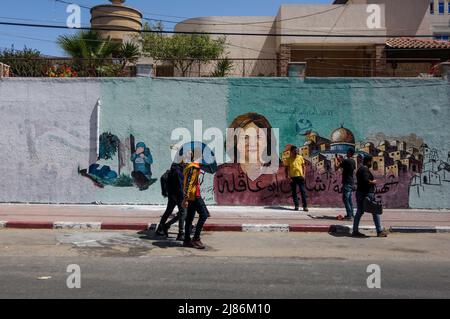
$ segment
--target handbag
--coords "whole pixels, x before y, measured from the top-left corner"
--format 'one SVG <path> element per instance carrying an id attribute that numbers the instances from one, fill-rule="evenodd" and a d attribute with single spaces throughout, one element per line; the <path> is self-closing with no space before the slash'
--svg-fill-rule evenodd
<path id="1" fill-rule="evenodd" d="M 364 200 L 363 204 L 364 212 L 381 215 L 383 214 L 383 206 L 381 201 L 377 201 L 369 197 L 366 197 Z"/>

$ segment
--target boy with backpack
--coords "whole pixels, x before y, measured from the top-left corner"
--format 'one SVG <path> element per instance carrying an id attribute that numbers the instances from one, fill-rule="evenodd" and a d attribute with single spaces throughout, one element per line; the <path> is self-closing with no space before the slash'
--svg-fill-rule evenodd
<path id="1" fill-rule="evenodd" d="M 190 152 L 191 162 L 187 164 L 184 170 L 183 199 L 182 206 L 187 209 L 185 224 L 185 237 L 183 245 L 185 247 L 189 247 L 199 249 L 205 249 L 205 245 L 201 241 L 200 235 L 206 221 L 209 216 L 209 212 L 203 199 L 201 196 L 200 183 L 200 175 L 203 173 L 200 165 L 200 158 L 198 154 L 202 154 L 200 150 L 193 150 Z M 192 225 L 196 212 L 200 215 L 199 216 L 193 237 L 191 240 Z"/>
<path id="2" fill-rule="evenodd" d="M 184 166 L 183 163 L 172 163 L 170 168 L 161 178 L 161 183 L 162 195 L 168 198 L 167 208 L 162 216 L 156 232 L 159 235 L 168 237 L 169 236 L 168 232 L 171 226 L 178 221 L 178 226 L 179 230 L 176 240 L 180 241 L 184 241 L 184 226 L 186 215 L 186 210 L 182 207 L 183 197 L 183 185 L 184 177 L 183 170 Z M 177 205 L 178 211 L 177 215 L 168 222 L 167 220 Z"/>

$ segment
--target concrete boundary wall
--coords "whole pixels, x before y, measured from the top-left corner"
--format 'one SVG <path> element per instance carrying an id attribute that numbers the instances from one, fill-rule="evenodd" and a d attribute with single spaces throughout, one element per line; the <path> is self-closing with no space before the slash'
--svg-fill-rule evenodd
<path id="1" fill-rule="evenodd" d="M 450 114 L 449 83 L 440 79 L 338 78 L 308 78 L 304 80 L 284 78 L 241 78 L 219 79 L 193 78 L 147 78 L 62 79 L 1 78 L 0 83 L 0 171 L 3 182 L 0 186 L 0 202 L 49 203 L 162 204 L 167 200 L 161 196 L 159 179 L 171 164 L 171 147 L 177 143 L 170 137 L 175 128 L 185 128 L 193 133 L 195 120 L 202 120 L 203 131 L 214 126 L 223 132 L 238 119 L 264 118 L 271 128 L 279 128 L 278 155 L 282 160 L 284 146 L 291 144 L 299 147 L 308 164 L 307 193 L 311 205 L 331 207 L 341 206 L 340 172 L 334 169 L 333 158 L 341 154 L 346 145 L 354 145 L 359 155 L 372 154 L 377 160 L 376 174 L 381 181 L 376 194 L 391 208 L 450 208 L 450 132 L 448 125 Z M 202 186 L 203 195 L 209 204 L 228 205 L 253 205 L 276 206 L 291 203 L 291 194 L 281 170 L 273 175 L 249 179 L 239 164 L 219 164 L 219 170 L 215 175 L 205 174 Z M 135 162 L 130 158 L 141 141 L 153 158 L 143 183 Z M 105 147 L 117 147 L 115 152 L 104 154 Z"/>

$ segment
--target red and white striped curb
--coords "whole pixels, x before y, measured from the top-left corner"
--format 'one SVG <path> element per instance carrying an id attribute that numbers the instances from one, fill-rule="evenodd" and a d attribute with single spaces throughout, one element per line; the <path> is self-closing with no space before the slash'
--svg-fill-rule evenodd
<path id="1" fill-rule="evenodd" d="M 57 222 L 35 221 L 0 221 L 0 228 L 32 229 L 81 230 L 133 230 L 140 231 L 150 229 L 156 229 L 157 224 L 151 223 L 128 223 L 106 222 L 73 222 L 65 221 Z M 204 224 L 204 231 L 233 232 L 295 232 L 350 233 L 352 230 L 352 225 L 312 225 L 290 224 Z M 450 226 L 392 226 L 387 229 L 391 232 L 402 233 L 450 233 Z M 361 225 L 359 229 L 369 231 L 375 231 L 375 226 L 369 226 Z"/>

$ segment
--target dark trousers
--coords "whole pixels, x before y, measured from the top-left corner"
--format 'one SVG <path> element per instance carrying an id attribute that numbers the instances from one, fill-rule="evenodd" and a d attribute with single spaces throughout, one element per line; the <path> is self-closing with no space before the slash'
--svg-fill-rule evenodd
<path id="1" fill-rule="evenodd" d="M 137 187 L 141 190 L 144 190 L 149 188 L 150 182 L 149 178 L 143 173 L 139 171 L 133 171 L 131 174 L 133 181 Z"/>
<path id="2" fill-rule="evenodd" d="M 299 202 L 297 192 L 297 186 L 299 187 L 303 206 L 303 208 L 307 208 L 307 203 L 305 185 L 305 181 L 304 177 L 291 177 L 291 187 L 292 195 L 295 207 L 299 207 Z"/>
<path id="3" fill-rule="evenodd" d="M 348 217 L 354 217 L 353 208 L 352 196 L 353 194 L 353 184 L 343 184 L 342 195 L 343 201 L 346 211 L 347 218 Z"/>
<path id="4" fill-rule="evenodd" d="M 190 234 L 191 236 L 192 223 L 194 219 L 196 211 L 200 215 L 195 229 L 195 233 L 193 239 L 194 241 L 200 239 L 201 232 L 204 225 L 209 215 L 206 205 L 202 198 L 197 198 L 193 201 L 189 201 L 188 203 L 186 219 L 185 224 L 185 241 L 190 241 L 191 239 Z"/>
<path id="5" fill-rule="evenodd" d="M 184 226 L 186 215 L 186 211 L 182 206 L 182 201 L 181 199 L 177 201 L 173 198 L 169 196 L 168 203 L 165 211 L 161 218 L 160 223 L 160 225 L 165 225 L 166 228 L 169 229 L 171 225 L 172 225 L 178 221 L 179 234 L 183 234 L 184 230 Z M 178 207 L 178 211 L 177 215 L 168 222 L 167 221 L 176 206 Z"/>
<path id="6" fill-rule="evenodd" d="M 363 217 L 364 211 L 364 200 L 367 196 L 368 197 L 372 199 L 376 198 L 374 193 L 366 193 L 358 192 L 357 190 L 356 195 L 357 207 L 357 211 L 355 217 L 353 227 L 353 232 L 358 232 L 359 230 L 359 225 L 362 215 Z M 381 219 L 380 215 L 376 214 L 372 214 L 373 219 L 376 229 L 377 233 L 379 233 L 383 231 L 383 229 L 381 225 Z"/>

